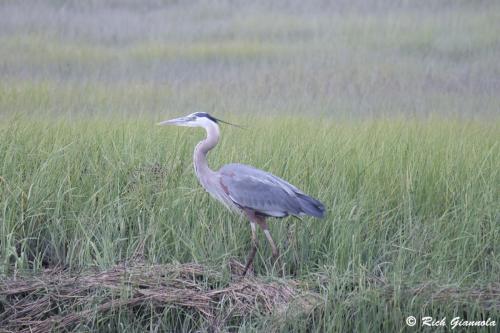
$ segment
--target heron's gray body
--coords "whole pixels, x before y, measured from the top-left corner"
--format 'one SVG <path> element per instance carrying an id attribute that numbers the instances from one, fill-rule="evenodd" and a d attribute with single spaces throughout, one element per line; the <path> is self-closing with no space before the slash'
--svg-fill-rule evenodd
<path id="1" fill-rule="evenodd" d="M 309 215 L 317 217 L 323 217 L 324 213 L 324 207 L 320 202 L 306 195 L 296 187 L 278 177 L 266 172 L 247 165 L 234 163 L 223 166 L 219 171 L 220 178 L 220 182 L 225 193 L 236 206 L 241 209 L 252 209 L 256 214 L 268 217 L 276 217 L 281 218 L 291 215 L 298 216 Z"/>
<path id="2" fill-rule="evenodd" d="M 290 215 L 299 216 L 308 215 L 323 218 L 325 211 L 324 205 L 317 200 L 307 195 L 296 187 L 276 176 L 264 171 L 247 165 L 234 163 L 225 165 L 218 171 L 214 171 L 209 168 L 206 157 L 209 151 L 217 145 L 220 135 L 220 130 L 217 124 L 219 120 L 205 113 L 195 113 L 185 117 L 171 120 L 160 123 L 161 125 L 168 124 L 193 127 L 203 127 L 208 135 L 195 147 L 193 159 L 196 176 L 205 190 L 231 210 L 244 214 L 250 219 L 252 230 L 252 249 L 245 269 L 245 273 L 252 262 L 256 251 L 256 240 L 255 227 L 256 223 L 262 228 L 273 250 L 273 257 L 278 257 L 278 251 L 270 234 L 265 219 L 269 217 L 283 218 Z"/>

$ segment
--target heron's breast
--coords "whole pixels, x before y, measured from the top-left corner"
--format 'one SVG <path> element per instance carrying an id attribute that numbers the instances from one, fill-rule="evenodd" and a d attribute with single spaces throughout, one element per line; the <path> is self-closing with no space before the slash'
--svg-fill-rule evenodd
<path id="1" fill-rule="evenodd" d="M 241 209 L 235 204 L 228 194 L 228 190 L 223 184 L 220 180 L 220 178 L 217 174 L 213 174 L 212 177 L 204 177 L 204 175 L 198 175 L 200 183 L 205 190 L 214 198 L 223 204 L 227 208 L 232 211 L 238 213 L 242 213 Z"/>

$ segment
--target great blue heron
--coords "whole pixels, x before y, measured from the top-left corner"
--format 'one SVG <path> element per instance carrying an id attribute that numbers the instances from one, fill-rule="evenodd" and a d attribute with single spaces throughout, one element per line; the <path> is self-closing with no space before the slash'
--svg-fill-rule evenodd
<path id="1" fill-rule="evenodd" d="M 226 164 L 218 171 L 214 171 L 209 168 L 207 161 L 207 153 L 217 145 L 220 135 L 219 122 L 228 123 L 203 112 L 196 112 L 187 116 L 161 122 L 157 125 L 170 125 L 194 127 L 201 127 L 205 129 L 207 135 L 205 139 L 197 144 L 194 150 L 194 166 L 196 175 L 200 183 L 208 193 L 221 202 L 230 210 L 246 215 L 250 222 L 252 237 L 251 249 L 242 275 L 245 275 L 255 256 L 257 248 L 256 223 L 262 229 L 272 249 L 273 261 L 278 260 L 279 252 L 271 236 L 265 219 L 271 217 L 282 218 L 290 215 L 297 216 L 309 215 L 320 218 L 324 217 L 325 209 L 323 204 L 282 179 L 269 173 L 244 164 Z"/>

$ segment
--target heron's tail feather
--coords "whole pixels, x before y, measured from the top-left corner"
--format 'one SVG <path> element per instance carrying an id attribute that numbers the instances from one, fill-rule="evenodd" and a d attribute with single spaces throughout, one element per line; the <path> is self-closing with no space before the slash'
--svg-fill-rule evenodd
<path id="1" fill-rule="evenodd" d="M 320 218 L 323 218 L 325 214 L 325 208 L 323 204 L 319 201 L 315 199 L 304 194 L 297 193 L 297 196 L 301 205 L 301 207 L 304 213 L 308 215 Z"/>

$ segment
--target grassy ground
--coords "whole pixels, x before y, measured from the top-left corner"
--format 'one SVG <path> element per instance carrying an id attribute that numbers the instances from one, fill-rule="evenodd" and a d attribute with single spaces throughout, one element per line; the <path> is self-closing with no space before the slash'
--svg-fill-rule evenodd
<path id="1" fill-rule="evenodd" d="M 247 163 L 279 175 L 325 203 L 329 215 L 323 220 L 272 220 L 270 230 L 282 249 L 286 278 L 297 280 L 321 296 L 321 304 L 302 320 L 277 321 L 275 316 L 246 316 L 229 321 L 226 328 L 252 332 L 264 329 L 307 331 L 415 331 L 405 325 L 406 316 L 460 317 L 475 320 L 490 318 L 500 321 L 498 302 L 484 303 L 473 291 L 487 293 L 500 283 L 500 181 L 499 62 L 500 48 L 498 4 L 486 1 L 474 6 L 461 2 L 413 6 L 384 2 L 326 6 L 292 3 L 272 6 L 265 3 L 238 6 L 220 1 L 211 5 L 111 3 L 107 5 L 51 2 L 33 4 L 30 11 L 21 4 L 6 1 L 0 5 L 0 273 L 3 278 L 39 273 L 46 267 L 60 266 L 76 271 L 96 266 L 103 270 L 123 261 L 139 257 L 150 263 L 197 262 L 224 273 L 222 284 L 230 279 L 227 264 L 231 258 L 244 259 L 249 248 L 249 225 L 212 200 L 197 183 L 192 166 L 192 150 L 203 134 L 201 130 L 154 127 L 154 122 L 200 109 L 248 126 L 247 131 L 224 126 L 222 142 L 208 159 L 214 169 L 231 162 Z M 143 308 L 139 317 L 126 309 L 91 314 L 85 330 L 205 330 L 208 326 L 189 310 Z M 262 234 L 255 270 L 260 277 L 278 279 Z M 456 294 L 433 298 L 452 287 Z M 425 284 L 427 292 L 406 292 Z"/>
<path id="2" fill-rule="evenodd" d="M 282 247 L 286 274 L 319 286 L 318 274 L 323 275 L 320 293 L 328 304 L 312 322 L 289 323 L 294 328 L 371 330 L 377 328 L 401 330 L 406 315 L 460 315 L 461 311 L 472 317 L 494 315 L 472 301 L 436 305 L 425 296 L 413 298 L 397 295 L 388 303 L 365 280 L 380 278 L 396 290 L 427 283 L 464 288 L 481 288 L 499 282 L 500 271 L 499 244 L 499 125 L 457 121 L 375 121 L 348 123 L 300 121 L 291 118 L 287 120 L 256 120 L 248 131 L 224 128 L 224 140 L 209 160 L 214 168 L 231 161 L 238 161 L 258 166 L 282 176 L 323 201 L 330 212 L 325 220 L 271 221 L 271 231 Z M 153 263 L 198 262 L 224 270 L 230 257 L 244 259 L 248 250 L 250 233 L 247 223 L 231 215 L 200 188 L 193 174 L 191 160 L 192 149 L 202 131 L 155 128 L 151 122 L 124 121 L 34 122 L 20 118 L 1 128 L 0 150 L 2 154 L 2 231 L 0 236 L 3 274 L 11 274 L 17 269 L 40 270 L 43 266 L 60 265 L 74 269 L 94 265 L 104 268 L 138 255 Z M 273 275 L 269 249 L 262 245 L 255 266 L 259 275 Z M 262 325 L 261 318 L 247 325 Z"/>

